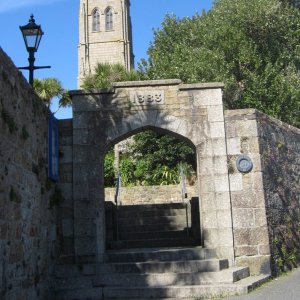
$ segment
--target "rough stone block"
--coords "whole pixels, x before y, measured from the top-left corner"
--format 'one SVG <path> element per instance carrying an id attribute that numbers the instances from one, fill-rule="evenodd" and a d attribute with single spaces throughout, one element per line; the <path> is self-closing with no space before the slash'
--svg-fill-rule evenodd
<path id="1" fill-rule="evenodd" d="M 262 208 L 260 209 L 255 209 L 254 212 L 255 225 L 259 227 L 266 226 L 267 226 L 267 214 L 266 209 Z"/>
<path id="2" fill-rule="evenodd" d="M 229 192 L 229 182 L 228 175 L 226 174 L 224 175 L 216 175 L 214 178 L 214 187 L 216 192 Z"/>
<path id="3" fill-rule="evenodd" d="M 240 137 L 248 137 L 252 136 L 257 137 L 258 135 L 258 133 L 257 120 L 244 120 L 240 121 L 237 121 L 236 123 L 236 127 L 237 135 Z"/>
<path id="4" fill-rule="evenodd" d="M 261 208 L 265 207 L 265 202 L 264 193 L 265 192 L 261 191 L 250 192 L 245 190 L 233 192 L 231 192 L 231 196 L 232 204 L 233 208 Z"/>
<path id="5" fill-rule="evenodd" d="M 202 220 L 202 224 L 204 228 L 218 228 L 218 221 L 216 211 L 203 211 L 201 215 Z"/>
<path id="6" fill-rule="evenodd" d="M 223 105 L 215 105 L 211 106 L 207 106 L 208 120 L 210 122 L 223 122 L 224 120 L 224 118 Z"/>
<path id="7" fill-rule="evenodd" d="M 238 257 L 236 259 L 236 265 L 239 266 L 249 266 L 250 270 L 250 274 L 253 276 L 261 274 L 271 274 L 270 261 L 270 256 L 266 255 L 264 256 L 256 255 L 258 256 Z"/>
<path id="8" fill-rule="evenodd" d="M 241 152 L 241 145 L 240 138 L 238 137 L 234 137 L 232 138 L 228 138 L 227 141 L 227 147 L 228 155 L 239 155 Z"/>
<path id="9" fill-rule="evenodd" d="M 210 157 L 214 156 L 213 155 L 212 141 L 210 139 L 206 139 L 201 142 L 201 143 L 197 145 L 197 154 L 198 154 L 200 158 L 200 163 L 202 158 Z"/>
<path id="10" fill-rule="evenodd" d="M 214 181 L 213 182 L 213 177 L 205 176 L 200 176 L 199 181 L 200 179 L 200 188 L 201 194 L 204 193 L 206 193 L 215 192 Z"/>
<path id="11" fill-rule="evenodd" d="M 63 219 L 62 222 L 62 228 L 63 236 L 69 237 L 67 236 L 73 236 L 74 234 L 74 227 L 73 220 L 71 219 Z"/>
<path id="12" fill-rule="evenodd" d="M 259 245 L 259 254 L 262 255 L 270 255 L 270 245 Z"/>
<path id="13" fill-rule="evenodd" d="M 215 172 L 214 171 L 213 157 L 202 157 L 199 163 L 199 171 L 201 175 L 207 175 L 205 176 L 211 175 Z"/>
<path id="14" fill-rule="evenodd" d="M 231 214 L 231 210 L 217 210 L 217 217 L 218 227 L 221 228 L 232 228 L 232 221 Z"/>
<path id="15" fill-rule="evenodd" d="M 215 138 L 220 138 L 225 137 L 225 133 L 224 124 L 223 122 L 211 122 L 210 125 L 210 136 L 212 139 Z M 225 139 L 224 142 L 225 144 Z"/>
<path id="16" fill-rule="evenodd" d="M 254 227 L 255 223 L 254 214 L 254 210 L 252 209 L 245 209 L 239 208 L 241 209 L 233 209 L 232 213 L 233 215 L 233 224 L 234 228 L 249 228 Z"/>
<path id="17" fill-rule="evenodd" d="M 200 199 L 201 207 L 201 211 L 211 211 L 215 210 L 216 206 L 215 193 L 213 192 L 209 193 L 202 193 Z"/>
<path id="18" fill-rule="evenodd" d="M 269 243 L 269 238 L 268 231 L 267 227 L 259 227 L 255 228 L 234 228 L 235 245 L 239 246 L 246 245 L 260 245 L 260 244 L 264 245 Z"/>
<path id="19" fill-rule="evenodd" d="M 91 218 L 84 219 L 82 218 L 76 218 L 74 222 L 74 231 L 76 235 L 76 237 L 95 237 L 96 235 L 96 227 L 93 219 Z"/>
<path id="20" fill-rule="evenodd" d="M 227 155 L 226 143 L 223 137 L 221 138 L 213 138 L 212 141 L 213 155 L 220 156 Z"/>
<path id="21" fill-rule="evenodd" d="M 60 164 L 63 163 L 72 163 L 73 159 L 73 146 L 71 145 L 69 146 L 60 146 Z"/>
<path id="22" fill-rule="evenodd" d="M 230 188 L 231 192 L 240 191 L 244 190 L 243 189 L 243 175 L 239 173 L 237 174 L 231 174 L 229 175 L 230 183 Z"/>
<path id="23" fill-rule="evenodd" d="M 203 232 L 204 238 L 204 246 L 208 248 L 223 247 L 233 247 L 233 241 L 232 228 L 204 228 Z"/>
<path id="24" fill-rule="evenodd" d="M 218 209 L 231 209 L 231 205 L 230 196 L 228 192 L 222 192 L 218 193 L 215 193 L 215 204 Z"/>
<path id="25" fill-rule="evenodd" d="M 228 174 L 227 157 L 228 156 L 214 156 L 213 159 L 213 173 L 216 174 Z"/>
<path id="26" fill-rule="evenodd" d="M 97 252 L 95 251 L 97 250 L 96 239 L 93 237 L 75 237 L 75 252 L 76 256 L 91 256 L 96 255 Z"/>
<path id="27" fill-rule="evenodd" d="M 196 106 L 208 106 L 223 105 L 222 100 L 222 94 L 221 89 L 206 89 L 195 92 L 194 93 L 194 99 L 193 104 Z"/>
<path id="28" fill-rule="evenodd" d="M 235 253 L 236 257 L 245 256 L 251 256 L 258 255 L 258 246 L 236 246 L 235 249 Z"/>

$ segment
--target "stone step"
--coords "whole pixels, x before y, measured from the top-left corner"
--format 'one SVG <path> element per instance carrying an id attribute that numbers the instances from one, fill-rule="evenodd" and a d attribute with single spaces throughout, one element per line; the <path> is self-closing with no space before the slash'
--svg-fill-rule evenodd
<path id="1" fill-rule="evenodd" d="M 247 286 L 231 284 L 229 285 L 219 284 L 217 285 L 209 285 L 187 286 L 179 286 L 157 287 L 146 288 L 146 287 L 135 288 L 125 287 L 111 287 L 103 288 L 103 295 L 104 299 L 138 299 L 142 298 L 147 299 L 159 299 L 157 298 L 166 299 L 172 298 L 179 299 L 202 299 L 221 298 L 229 296 L 246 294 L 249 290 Z"/>
<path id="2" fill-rule="evenodd" d="M 199 247 L 194 247 L 190 248 L 154 248 L 127 250 L 112 250 L 106 252 L 106 261 L 113 262 L 135 262 L 158 261 L 160 262 L 165 261 L 196 260 L 209 259 L 216 258 L 216 253 L 215 249 L 211 249 Z"/>
<path id="3" fill-rule="evenodd" d="M 243 268 L 236 268 L 226 269 L 221 271 L 215 272 L 187 273 L 155 273 L 141 274 L 131 273 L 109 274 L 104 274 L 96 277 L 94 282 L 94 286 L 101 287 L 113 286 L 126 287 L 142 287 L 169 286 L 176 285 L 180 286 L 187 285 L 200 285 L 220 283 L 232 283 L 247 277 L 249 276 L 249 267 Z"/>
<path id="4" fill-rule="evenodd" d="M 110 263 L 100 264 L 97 268 L 97 274 L 127 273 L 178 273 L 186 273 L 209 272 L 214 272 L 229 268 L 228 267 L 228 259 L 208 259 L 206 260 L 180 261 L 160 262 L 148 262 L 126 263 Z"/>
<path id="5" fill-rule="evenodd" d="M 140 210 L 139 208 L 138 210 L 133 208 L 130 210 L 123 210 L 122 207 L 118 209 L 118 216 L 121 218 L 135 218 L 137 214 L 140 217 L 154 217 L 173 216 L 186 215 L 186 209 L 185 207 L 181 208 L 168 208 L 160 210 L 154 209 Z"/>
<path id="6" fill-rule="evenodd" d="M 128 222 L 124 224 L 118 224 L 118 228 L 119 232 L 151 232 L 149 231 L 155 232 L 168 231 L 177 230 L 181 230 L 185 229 L 187 225 L 186 222 L 177 224 L 173 223 L 174 224 L 168 223 L 161 223 L 157 222 L 152 224 L 134 225 L 135 224 L 130 225 L 130 220 L 128 220 Z M 191 225 L 190 220 L 189 222 L 189 228 Z"/>
<path id="7" fill-rule="evenodd" d="M 138 288 L 130 287 L 103 287 L 103 296 L 105 300 L 114 299 L 116 300 L 127 299 L 143 300 L 150 299 L 160 300 L 165 299 L 171 300 L 180 299 L 201 299 L 222 298 L 226 297 L 246 294 L 254 288 L 269 280 L 270 275 L 262 275 L 258 276 L 252 276 L 230 284 L 217 284 L 203 285 L 185 286 L 149 287 L 151 288 L 143 287 Z"/>
<path id="8" fill-rule="evenodd" d="M 55 300 L 88 300 L 100 300 L 104 299 L 103 294 L 103 288 L 90 288 L 82 289 L 76 288 L 78 289 L 73 289 L 67 290 L 69 289 L 60 290 L 56 291 L 55 296 Z"/>
<path id="9" fill-rule="evenodd" d="M 187 219 L 185 213 L 184 215 L 172 216 L 161 216 L 155 217 L 157 216 L 143 217 L 142 218 L 137 214 L 136 213 L 135 217 L 129 218 L 123 218 L 119 216 L 118 217 L 118 224 L 120 228 L 123 226 L 136 226 L 145 225 L 162 224 L 173 225 L 175 226 L 182 225 L 185 227 L 187 223 Z M 191 222 L 191 218 L 189 216 L 188 220 L 189 226 Z"/>
<path id="10" fill-rule="evenodd" d="M 270 275 L 266 274 L 257 276 L 253 276 L 245 278 L 233 283 L 216 283 L 196 285 L 179 285 L 177 281 L 175 286 L 162 286 L 161 284 L 154 286 L 143 286 L 137 287 L 127 286 L 121 287 L 123 286 L 110 287 L 106 286 L 98 287 L 94 285 L 100 284 L 96 278 L 88 276 L 88 281 L 82 280 L 81 277 L 66 281 L 59 280 L 56 284 L 55 300 L 69 300 L 74 299 L 79 300 L 116 299 L 114 300 L 132 299 L 141 300 L 152 299 L 161 300 L 166 299 L 170 300 L 179 299 L 201 299 L 216 298 L 244 294 L 264 283 L 270 279 Z M 93 281 L 93 287 L 90 286 Z"/>
<path id="11" fill-rule="evenodd" d="M 177 202 L 173 203 L 169 203 L 155 204 L 127 205 L 122 205 L 118 207 L 118 210 L 121 210 L 122 212 L 131 211 L 139 212 L 150 211 L 161 211 L 166 210 L 166 211 L 174 209 L 174 210 L 179 209 L 184 209 L 186 206 L 186 204 L 182 202 Z"/>
<path id="12" fill-rule="evenodd" d="M 91 276 L 95 276 L 96 274 L 96 265 L 94 264 L 84 264 L 80 265 L 70 264 L 67 264 L 63 265 L 56 265 L 55 267 L 54 274 L 55 278 L 62 279 L 68 278 L 68 279 L 76 277 L 77 278 L 82 276 L 86 277 Z"/>
<path id="13" fill-rule="evenodd" d="M 159 239 L 155 239 L 147 240 L 148 239 L 140 240 L 128 240 L 110 241 L 108 244 L 109 249 L 131 249 L 135 248 L 162 247 L 185 247 L 196 246 L 200 245 L 200 240 L 198 240 L 191 238 L 157 238 Z"/>
<path id="14" fill-rule="evenodd" d="M 119 239 L 122 240 L 132 240 L 137 239 L 135 240 L 144 239 L 157 239 L 157 237 L 162 238 L 183 238 L 190 237 L 192 233 L 191 234 L 191 230 L 174 230 L 170 231 L 160 231 L 140 232 L 125 232 L 121 231 L 119 234 Z"/>

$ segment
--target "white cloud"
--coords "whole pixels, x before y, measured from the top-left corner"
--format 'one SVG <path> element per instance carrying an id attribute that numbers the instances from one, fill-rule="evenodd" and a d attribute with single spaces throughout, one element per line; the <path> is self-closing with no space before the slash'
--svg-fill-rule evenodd
<path id="1" fill-rule="evenodd" d="M 50 4 L 54 2 L 63 1 L 61 0 L 20 0 L 16 1 L 8 0 L 1 0 L 0 7 L 0 13 L 1 13 L 18 9 L 24 7 L 34 5 L 43 5 Z"/>

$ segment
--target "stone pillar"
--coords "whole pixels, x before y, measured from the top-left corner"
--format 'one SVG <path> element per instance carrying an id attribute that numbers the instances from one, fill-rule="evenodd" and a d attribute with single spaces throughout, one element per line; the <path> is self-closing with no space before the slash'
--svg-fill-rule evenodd
<path id="1" fill-rule="evenodd" d="M 207 248 L 215 248 L 217 254 L 221 257 L 228 258 L 232 265 L 234 260 L 231 204 L 229 190 L 230 192 L 227 163 L 227 155 L 223 109 L 222 92 L 219 87 L 214 89 L 207 89 L 195 91 L 193 97 L 195 106 L 202 110 L 206 120 L 203 122 L 202 141 L 196 146 L 198 166 L 198 176 L 200 191 L 200 214 L 202 238 L 203 246 Z"/>
<path id="2" fill-rule="evenodd" d="M 74 101 L 73 110 L 74 119 L 73 124 L 73 188 L 74 210 L 74 231 L 75 259 L 77 263 L 82 263 L 99 262 L 103 261 L 103 255 L 105 247 L 105 218 L 104 205 L 103 176 L 103 162 L 104 156 L 98 140 L 95 137 L 95 130 L 99 120 L 95 118 L 94 107 L 90 107 L 88 99 L 81 99 L 84 101 Z"/>

